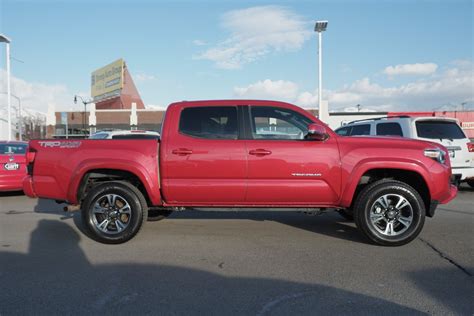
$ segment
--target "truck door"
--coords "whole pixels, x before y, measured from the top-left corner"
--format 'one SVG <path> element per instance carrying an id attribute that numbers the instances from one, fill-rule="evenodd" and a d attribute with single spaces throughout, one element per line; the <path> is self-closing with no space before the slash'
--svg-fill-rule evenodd
<path id="1" fill-rule="evenodd" d="M 248 185 L 246 199 L 247 204 L 287 205 L 335 204 L 339 196 L 341 174 L 339 153 L 336 139 L 330 138 L 326 141 L 304 140 L 308 125 L 314 122 L 309 117 L 290 109 L 271 106 L 248 106 L 249 130 L 247 143 L 248 167 Z"/>
<path id="2" fill-rule="evenodd" d="M 170 119 L 178 122 L 176 127 L 171 128 L 166 139 L 162 143 L 165 147 L 161 165 L 165 167 L 162 171 L 163 192 L 165 199 L 168 203 L 213 205 L 214 204 L 240 204 L 244 201 L 247 177 L 246 154 L 244 141 L 239 139 L 238 114 L 239 110 L 237 106 L 188 106 L 175 113 L 176 117 Z"/>

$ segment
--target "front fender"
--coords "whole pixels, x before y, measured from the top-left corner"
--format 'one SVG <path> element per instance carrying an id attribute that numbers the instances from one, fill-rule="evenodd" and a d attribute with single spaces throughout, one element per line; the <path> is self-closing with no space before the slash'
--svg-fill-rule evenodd
<path id="1" fill-rule="evenodd" d="M 431 184 L 431 175 L 426 165 L 416 160 L 400 158 L 388 159 L 381 160 L 378 158 L 369 158 L 360 161 L 354 166 L 352 170 L 343 170 L 347 175 L 347 179 L 343 188 L 340 202 L 339 204 L 344 207 L 350 207 L 352 203 L 357 186 L 362 176 L 370 170 L 381 169 L 396 169 L 410 171 L 418 173 L 424 180 L 427 185 L 430 192 L 432 191 Z"/>

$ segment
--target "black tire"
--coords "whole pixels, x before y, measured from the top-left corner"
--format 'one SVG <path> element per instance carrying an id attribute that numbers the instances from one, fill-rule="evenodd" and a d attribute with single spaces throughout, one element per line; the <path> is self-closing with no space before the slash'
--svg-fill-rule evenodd
<path id="1" fill-rule="evenodd" d="M 146 201 L 142 193 L 134 186 L 127 182 L 113 181 L 115 182 L 106 182 L 93 187 L 87 194 L 82 204 L 81 212 L 83 223 L 94 239 L 100 242 L 110 244 L 118 244 L 123 243 L 131 239 L 138 233 L 147 217 L 147 213 L 148 209 Z M 108 197 L 112 197 L 114 204 L 109 203 Z M 105 232 L 100 227 L 100 226 L 104 226 Z M 94 212 L 95 206 L 98 211 Z M 102 223 L 106 224 L 100 225 Z"/>
<path id="2" fill-rule="evenodd" d="M 405 183 L 398 181 L 386 179 L 375 182 L 366 186 L 359 194 L 354 205 L 354 216 L 356 224 L 363 234 L 376 244 L 386 246 L 400 246 L 408 243 L 417 237 L 423 228 L 426 213 L 424 203 L 419 193 L 413 188 Z M 404 200 L 408 201 L 408 205 L 397 208 L 395 204 L 399 202 L 404 206 Z M 383 203 L 389 206 L 384 208 Z"/>
<path id="3" fill-rule="evenodd" d="M 148 209 L 148 214 L 147 221 L 152 222 L 159 221 L 164 219 L 168 217 L 173 211 L 172 209 L 160 208 L 154 208 L 152 207 Z"/>
<path id="4" fill-rule="evenodd" d="M 352 209 L 342 209 L 337 211 L 342 217 L 348 221 L 354 221 L 354 214 Z"/>
<path id="5" fill-rule="evenodd" d="M 472 188 L 474 188 L 474 179 L 469 179 L 466 181 L 468 185 Z"/>

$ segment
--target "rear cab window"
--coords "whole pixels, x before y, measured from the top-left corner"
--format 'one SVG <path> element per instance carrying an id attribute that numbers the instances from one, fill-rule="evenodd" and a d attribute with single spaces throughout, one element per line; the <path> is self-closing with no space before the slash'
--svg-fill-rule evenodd
<path id="1" fill-rule="evenodd" d="M 399 123 L 393 122 L 388 122 L 386 123 L 378 123 L 376 126 L 376 135 L 383 136 L 399 136 L 404 137 L 401 127 Z"/>
<path id="2" fill-rule="evenodd" d="M 446 139 L 451 140 L 458 139 L 462 139 L 466 138 L 465 134 L 457 123 L 453 121 L 433 120 L 423 120 L 421 121 L 416 121 L 416 129 L 418 137 L 422 138 L 433 139 L 440 139 L 438 140 Z"/>
<path id="3" fill-rule="evenodd" d="M 194 107 L 184 108 L 181 113 L 179 124 L 179 133 L 189 136 L 206 139 L 229 139 L 234 140 L 238 138 L 238 122 L 237 107 L 233 106 L 214 106 L 210 107 Z"/>

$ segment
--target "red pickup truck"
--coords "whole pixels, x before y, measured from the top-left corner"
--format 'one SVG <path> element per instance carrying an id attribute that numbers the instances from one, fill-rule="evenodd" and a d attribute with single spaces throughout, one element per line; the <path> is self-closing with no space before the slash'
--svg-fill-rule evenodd
<path id="1" fill-rule="evenodd" d="M 445 148 L 439 144 L 401 138 L 349 137 L 339 136 L 307 111 L 287 103 L 261 100 L 214 100 L 173 103 L 169 106 L 164 119 L 160 140 L 37 140 L 29 142 L 29 175 L 24 179 L 23 189 L 28 196 L 59 200 L 81 209 L 83 221 L 94 237 L 103 243 L 122 243 L 135 236 L 148 216 L 148 210 L 168 210 L 172 208 L 195 207 L 310 208 L 340 210 L 353 217 L 360 231 L 375 243 L 390 246 L 406 244 L 420 233 L 426 216 L 432 217 L 438 204 L 447 203 L 456 196 L 457 190 L 450 182 L 451 174 L 449 156 Z"/>

